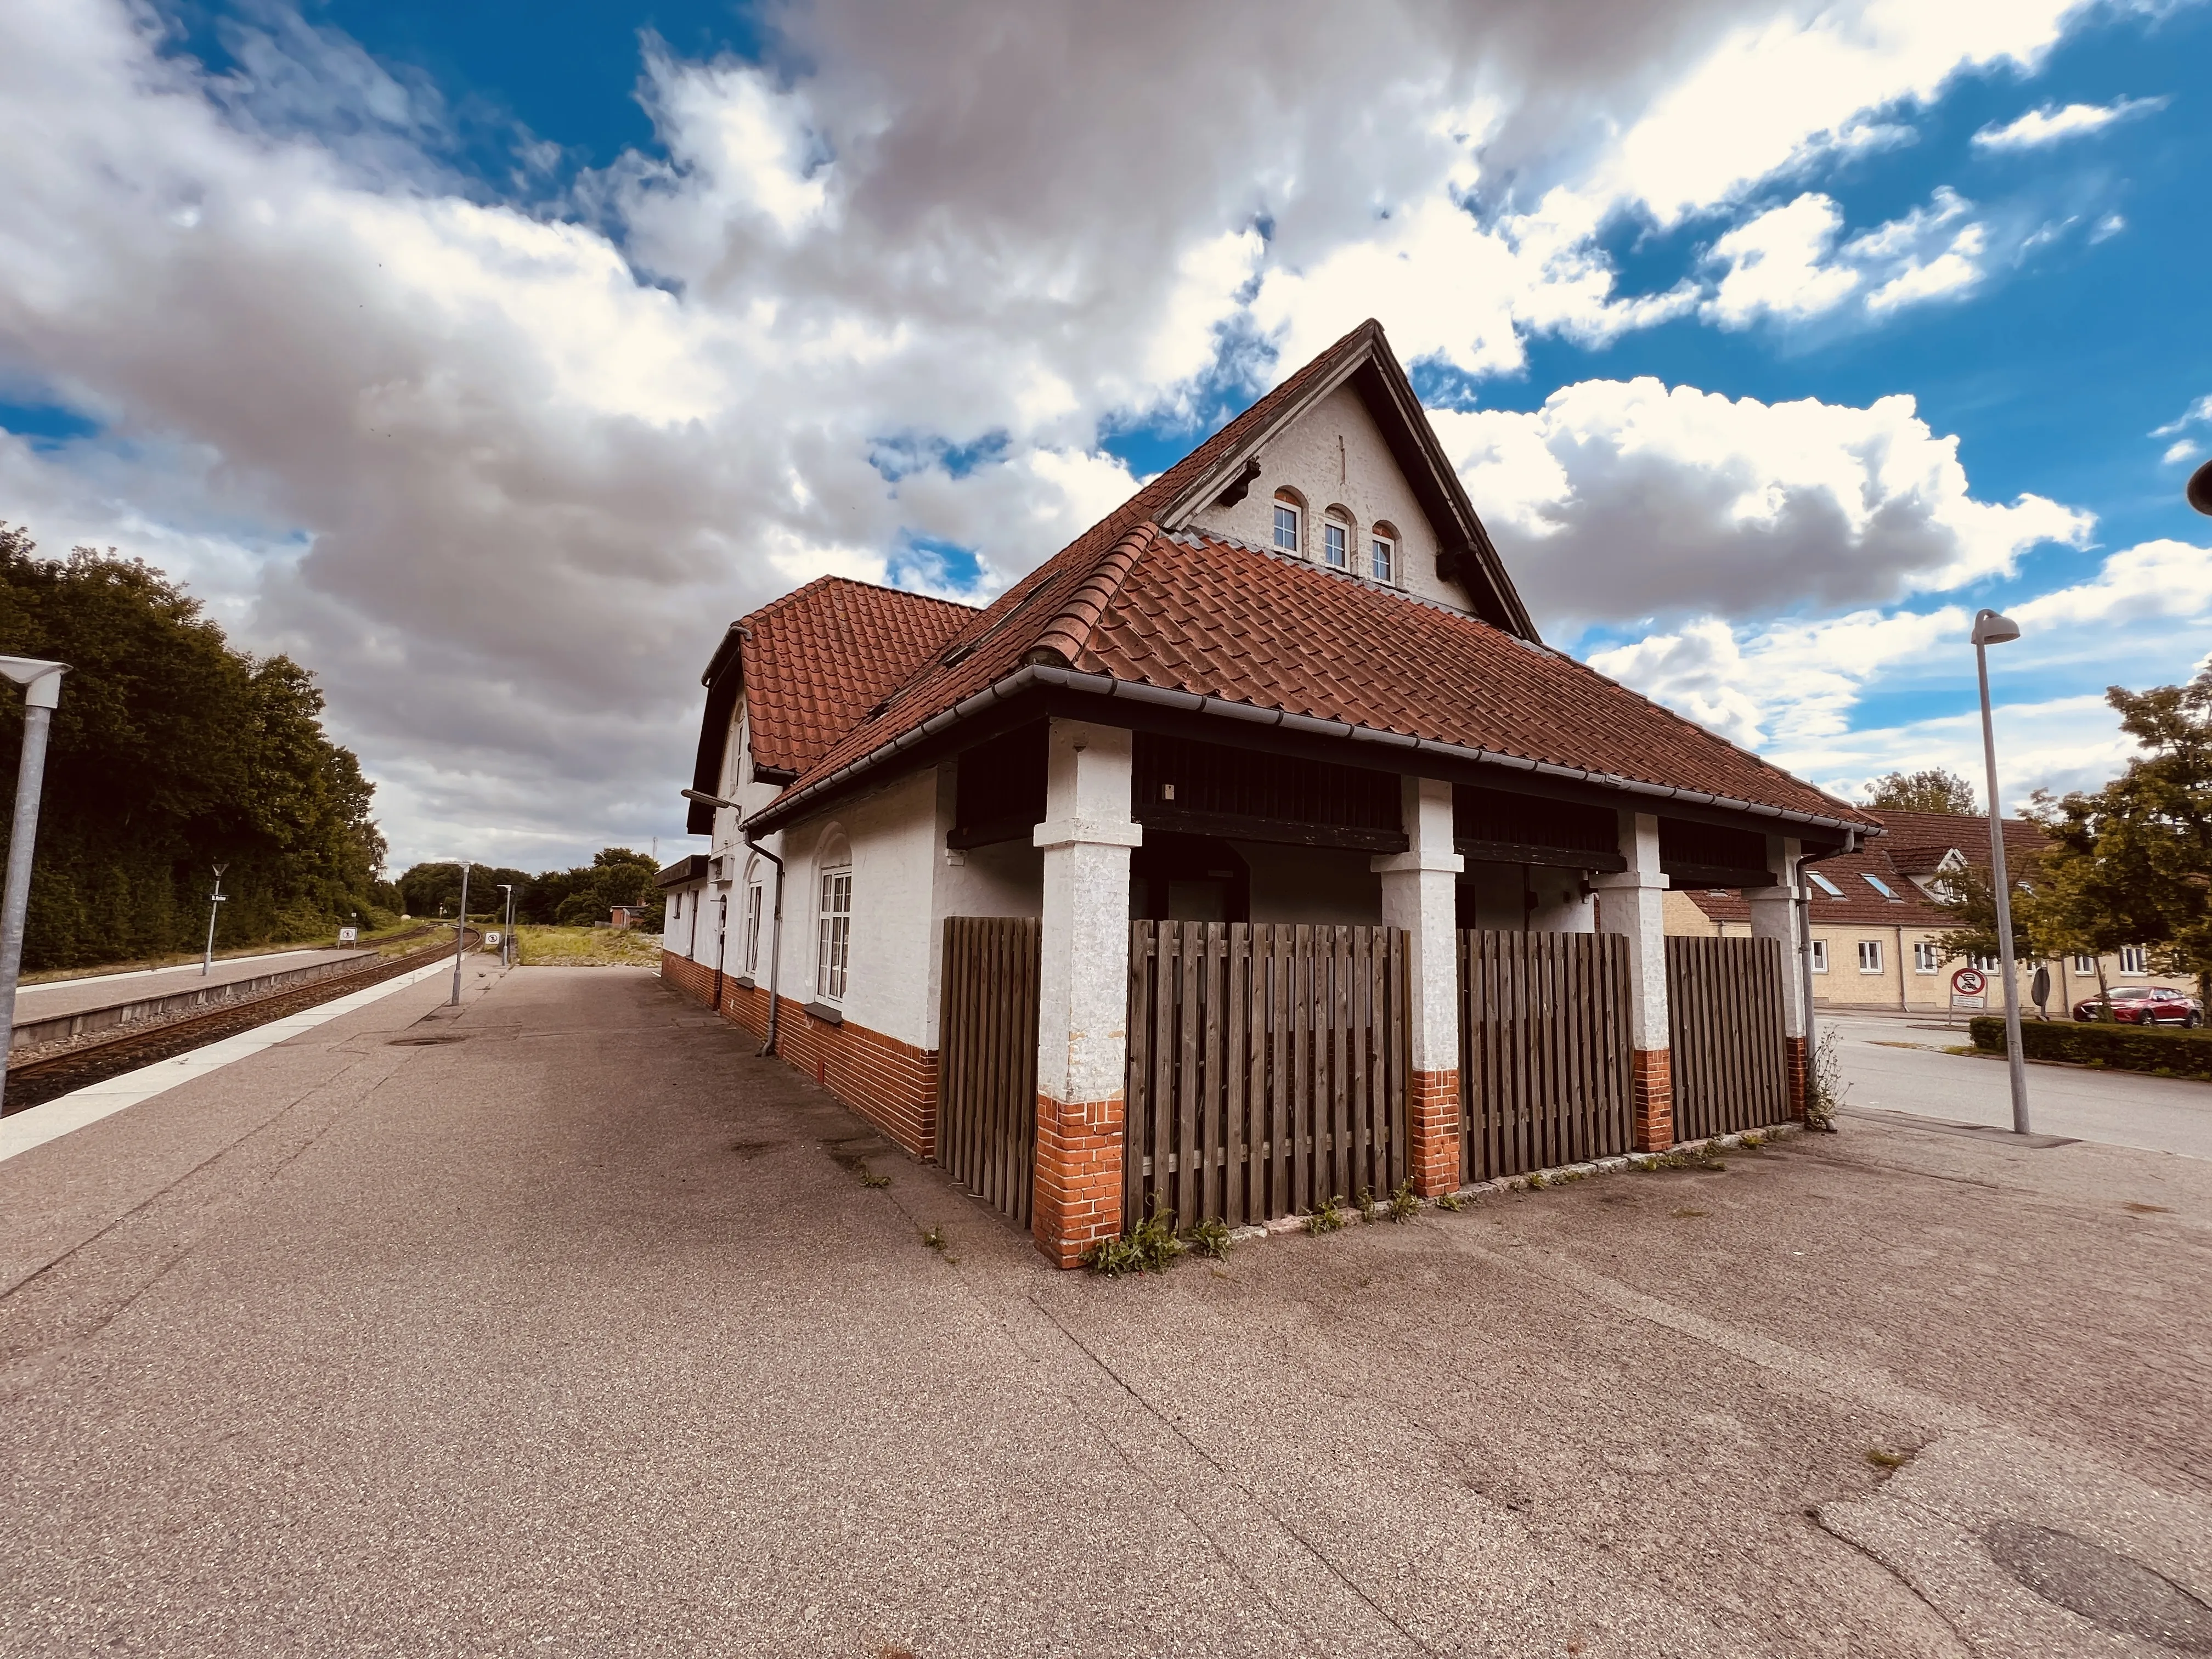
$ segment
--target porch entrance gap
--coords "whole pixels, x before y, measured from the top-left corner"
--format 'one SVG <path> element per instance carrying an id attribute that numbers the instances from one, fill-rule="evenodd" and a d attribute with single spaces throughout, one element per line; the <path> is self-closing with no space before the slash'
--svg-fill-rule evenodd
<path id="1" fill-rule="evenodd" d="M 1676 1140 L 1690 1140 L 1783 1122 L 1792 1115 L 1785 1032 L 1784 963 L 1781 942 L 1777 939 L 1674 937 L 1665 942 Z"/>
<path id="2" fill-rule="evenodd" d="M 1216 1218 L 1234 1227 L 1311 1209 L 1329 1200 L 1385 1195 L 1407 1178 L 1408 947 L 1398 928 L 1142 921 L 1131 923 L 1124 1225 L 1131 1228 L 1158 1208 L 1173 1212 L 1180 1226 Z"/>
<path id="3" fill-rule="evenodd" d="M 1628 941 L 1618 934 L 1468 930 L 1458 933 L 1459 959 L 1462 1178 L 1476 1182 L 1624 1153 L 1631 1149 L 1632 1074 Z"/>
<path id="4" fill-rule="evenodd" d="M 1030 1225 L 1035 1156 L 1041 923 L 1034 918 L 950 917 L 945 922 L 939 1057 L 938 1160 L 952 1177 L 1025 1231 Z"/>

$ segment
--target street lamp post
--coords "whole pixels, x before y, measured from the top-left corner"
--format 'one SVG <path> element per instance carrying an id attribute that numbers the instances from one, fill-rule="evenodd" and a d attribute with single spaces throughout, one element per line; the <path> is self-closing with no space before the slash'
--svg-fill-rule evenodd
<path id="1" fill-rule="evenodd" d="M 27 910 L 27 896 L 48 736 L 66 665 L 41 659 L 0 657 L 0 675 L 24 687 L 25 720 L 3 891 L 0 896 L 0 1103 L 4 1103 L 7 1060 L 12 1042 L 15 1004 Z"/>
<path id="2" fill-rule="evenodd" d="M 210 900 L 210 915 L 204 953 L 203 976 L 207 976 L 211 971 L 212 949 L 215 939 L 219 906 L 227 900 L 221 890 L 221 880 L 228 866 L 216 865 L 212 866 L 215 875 L 215 886 Z"/>
<path id="3" fill-rule="evenodd" d="M 513 884 L 497 884 L 507 896 L 505 900 L 502 939 L 502 967 L 512 967 L 514 891 Z"/>
<path id="4" fill-rule="evenodd" d="M 2008 1057 L 2014 1133 L 2027 1134 L 2030 1127 L 2011 914 L 1985 647 L 2017 640 L 2021 635 L 2017 623 L 1986 607 L 1977 613 L 1971 635 L 1976 655 L 1985 757 L 1993 880 L 2003 989 Z"/>
<path id="5" fill-rule="evenodd" d="M 453 981 L 448 1006 L 459 1006 L 462 981 L 463 951 L 467 925 L 467 901 L 471 860 L 465 859 L 458 860 L 462 870 Z"/>

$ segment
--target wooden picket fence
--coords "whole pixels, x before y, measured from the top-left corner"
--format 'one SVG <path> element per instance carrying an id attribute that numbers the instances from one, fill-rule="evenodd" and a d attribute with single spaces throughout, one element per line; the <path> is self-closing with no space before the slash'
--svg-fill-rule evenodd
<path id="1" fill-rule="evenodd" d="M 1790 1117 L 1781 942 L 1774 939 L 1677 937 L 1665 940 L 1675 1139 L 1690 1140 L 1781 1122 Z"/>
<path id="2" fill-rule="evenodd" d="M 1617 935 L 1463 930 L 1458 936 L 1463 1179 L 1482 1181 L 1623 1153 L 1631 1148 L 1632 1068 L 1627 941 Z"/>
<path id="3" fill-rule="evenodd" d="M 1031 1218 L 1035 1143 L 1041 923 L 1031 918 L 956 917 L 945 920 L 941 993 L 938 1162 L 969 1190 L 1026 1229 Z"/>
<path id="4" fill-rule="evenodd" d="M 1406 1178 L 1409 987 L 1406 934 L 1394 928 L 1140 921 L 1131 925 L 1124 1217 L 1130 1226 L 1160 1207 L 1185 1224 L 1217 1218 L 1233 1226 L 1309 1210 L 1330 1200 L 1386 1194 Z"/>

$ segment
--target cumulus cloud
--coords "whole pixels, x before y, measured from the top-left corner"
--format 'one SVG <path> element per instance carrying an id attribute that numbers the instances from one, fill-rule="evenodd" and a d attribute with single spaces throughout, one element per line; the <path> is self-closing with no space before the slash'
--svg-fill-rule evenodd
<path id="1" fill-rule="evenodd" d="M 1894 1 L 1688 0 L 1662 9 L 1605 0 L 1399 0 L 1356 9 L 1296 0 L 1267 15 L 1176 6 L 958 5 L 923 12 L 834 0 L 772 11 L 765 62 L 693 61 L 654 46 L 642 82 L 660 140 L 547 201 L 541 145 L 519 149 L 513 184 L 454 173 L 452 116 L 433 92 L 276 7 L 230 28 L 237 73 L 216 78 L 165 49 L 154 14 L 120 0 L 20 0 L 0 13 L 0 373 L 95 419 L 94 436 L 0 450 L 1 517 L 174 561 L 256 647 L 293 648 L 324 676 L 336 728 L 364 752 L 402 857 L 461 846 L 514 858 L 672 823 L 703 659 L 726 618 L 822 570 L 875 576 L 917 538 L 974 549 L 986 593 L 1051 551 L 1134 482 L 1098 445 L 1102 422 L 1180 410 L 1206 375 L 1274 373 L 1365 314 L 1381 314 L 1408 356 L 1431 354 L 1477 374 L 1514 368 L 1532 331 L 1601 339 L 1694 307 L 1697 292 L 1622 295 L 1597 234 L 1626 205 L 1668 215 L 1717 205 L 1790 159 L 1881 128 L 1864 114 L 1929 96 L 1959 68 L 2036 59 L 2063 27 L 2059 0 L 1929 8 Z M 1754 591 L 1873 592 L 2000 566 L 2036 534 L 2072 534 L 2060 508 L 1973 503 L 1943 442 L 1887 404 L 1841 415 L 1862 460 L 1800 464 L 1650 409 L 1627 431 L 1589 393 L 1548 407 L 1531 429 L 1470 428 L 1462 449 L 1522 444 L 1557 485 L 1501 484 L 1538 591 L 1609 544 L 1632 590 L 1671 564 L 1697 581 L 1740 570 Z M 1618 539 L 1648 483 L 1660 533 Z M 1715 522 L 1729 531 L 1717 555 L 1692 544 Z M 1691 476 L 1702 442 L 1720 476 Z"/>
<path id="2" fill-rule="evenodd" d="M 1988 223 L 1970 217 L 1974 205 L 1948 186 L 1938 186 L 1927 204 L 1837 246 L 1844 222 L 1838 204 L 1823 194 L 1810 191 L 1745 222 L 1718 238 L 1708 252 L 1707 263 L 1727 267 L 1711 296 L 1699 307 L 1704 315 L 1724 327 L 1742 328 L 1764 317 L 1787 323 L 1829 313 L 1854 299 L 1865 316 L 1878 319 L 1914 303 L 1963 297 L 1980 285 L 1999 249 Z M 2056 230 L 2044 227 L 2008 239 L 2016 251 L 2054 239 Z"/>
<path id="3" fill-rule="evenodd" d="M 2123 98 L 2112 104 L 2101 106 L 2075 103 L 2060 107 L 2047 106 L 2027 112 L 2005 125 L 1988 125 L 1974 134 L 1972 142 L 1977 148 L 2002 151 L 2042 148 L 2069 139 L 2098 132 L 2130 116 L 2150 113 L 2163 109 L 2171 100 L 2160 96 L 2137 99 Z"/>
<path id="4" fill-rule="evenodd" d="M 1585 382 L 1559 389 L 1538 410 L 1439 412 L 1434 418 L 1474 499 L 1534 607 L 1561 627 L 1716 610 L 1737 617 L 1810 605 L 1831 607 L 1890 600 L 1913 592 L 1948 590 L 2012 569 L 2021 553 L 2042 542 L 2080 543 L 2091 529 L 2089 516 L 2033 495 L 2003 505 L 1973 497 L 1954 440 L 1934 434 L 1907 396 L 1887 397 L 1864 409 L 1807 400 L 1769 405 L 1643 379 Z"/>

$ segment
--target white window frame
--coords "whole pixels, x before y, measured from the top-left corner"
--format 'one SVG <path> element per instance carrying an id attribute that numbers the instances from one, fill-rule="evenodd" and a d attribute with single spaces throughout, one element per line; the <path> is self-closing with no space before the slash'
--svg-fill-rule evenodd
<path id="1" fill-rule="evenodd" d="M 1844 896 L 1841 890 L 1822 872 L 1808 870 L 1804 872 L 1808 879 L 1832 897 L 1839 899 Z"/>
<path id="2" fill-rule="evenodd" d="M 2140 945 L 2121 946 L 2118 951 L 2118 971 L 2123 976 L 2143 976 L 2148 975 L 2147 948 Z"/>
<path id="3" fill-rule="evenodd" d="M 748 976 L 757 975 L 758 968 L 758 952 L 763 922 L 764 890 L 763 884 L 756 882 L 749 884 L 747 891 L 744 945 L 744 971 Z"/>
<path id="4" fill-rule="evenodd" d="M 2000 969 L 2000 958 L 1993 954 L 1968 956 L 1967 965 L 1986 975 L 1996 975 Z"/>
<path id="5" fill-rule="evenodd" d="M 1940 971 L 1942 962 L 1940 946 L 1933 941 L 1916 942 L 1914 948 L 1914 972 L 1922 975 L 1935 975 Z"/>
<path id="6" fill-rule="evenodd" d="M 1824 939 L 1814 939 L 1808 941 L 1811 960 L 1811 971 L 1824 975 L 1829 971 L 1828 953 L 1828 942 Z"/>
<path id="7" fill-rule="evenodd" d="M 2096 959 L 2093 955 L 2075 954 L 2069 958 L 2070 969 L 2074 974 L 2081 975 L 2093 975 L 2096 970 Z"/>
<path id="8" fill-rule="evenodd" d="M 1273 504 L 1275 510 L 1273 543 L 1275 550 L 1300 557 L 1304 557 L 1304 509 L 1297 504 L 1277 498 Z M 1285 526 L 1283 519 L 1285 513 L 1291 515 L 1290 529 L 1294 544 L 1286 546 L 1283 539 Z"/>
<path id="9" fill-rule="evenodd" d="M 820 873 L 817 912 L 817 951 L 816 992 L 817 1000 L 834 1006 L 842 1004 L 848 988 L 853 870 L 849 863 L 823 869 Z"/>
<path id="10" fill-rule="evenodd" d="M 1863 975 L 1878 975 L 1884 972 L 1883 942 L 1879 939 L 1863 939 L 1856 942 L 1859 972 Z"/>
<path id="11" fill-rule="evenodd" d="M 1332 514 L 1324 518 L 1323 562 L 1327 568 L 1348 573 L 1351 569 L 1350 550 L 1354 539 L 1353 527 L 1345 520 Z"/>
<path id="12" fill-rule="evenodd" d="M 1395 586 L 1397 580 L 1398 561 L 1395 538 L 1372 533 L 1370 538 L 1370 574 L 1372 580 L 1379 583 Z"/>

